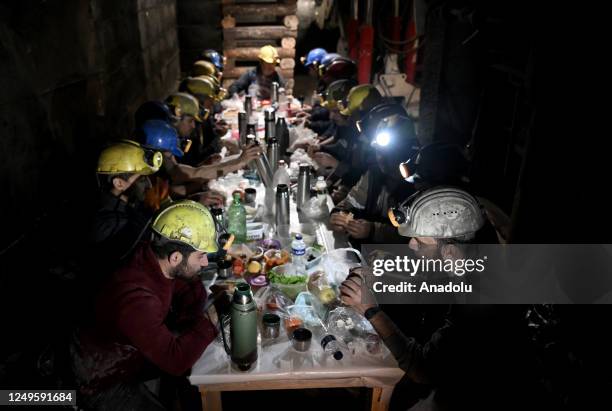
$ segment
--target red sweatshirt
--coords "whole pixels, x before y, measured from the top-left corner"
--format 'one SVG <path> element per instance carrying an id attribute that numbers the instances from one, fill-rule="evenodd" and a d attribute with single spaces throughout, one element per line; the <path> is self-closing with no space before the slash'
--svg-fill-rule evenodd
<path id="1" fill-rule="evenodd" d="M 131 260 L 116 272 L 102 289 L 96 303 L 96 329 L 81 332 L 75 355 L 77 375 L 84 386 L 94 390 L 106 387 L 117 381 L 136 378 L 149 362 L 163 371 L 172 375 L 181 375 L 189 370 L 216 336 L 217 330 L 203 312 L 206 294 L 201 281 L 187 282 L 180 279 L 170 280 L 163 275 L 157 260 L 148 244 L 144 243 L 134 254 Z M 170 312 L 175 328 L 182 330 L 180 334 L 169 330 L 168 325 Z"/>

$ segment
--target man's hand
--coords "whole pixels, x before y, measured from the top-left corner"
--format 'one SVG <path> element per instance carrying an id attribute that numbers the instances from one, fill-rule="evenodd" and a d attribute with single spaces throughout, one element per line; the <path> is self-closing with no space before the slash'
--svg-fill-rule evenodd
<path id="1" fill-rule="evenodd" d="M 321 147 L 317 144 L 312 144 L 314 145 L 309 145 L 307 149 L 307 153 L 309 157 L 314 158 L 312 157 L 316 154 L 315 153 L 319 152 L 320 148 Z"/>
<path id="2" fill-rule="evenodd" d="M 260 146 L 256 145 L 251 145 L 253 146 L 246 147 L 242 152 L 239 158 L 239 160 L 242 164 L 246 165 L 252 161 L 256 159 L 261 155 L 262 149 Z"/>
<path id="3" fill-rule="evenodd" d="M 352 237 L 356 239 L 365 239 L 369 237 L 371 233 L 373 227 L 373 223 L 366 220 L 360 219 L 352 220 L 347 223 L 346 228 L 347 233 Z"/>
<path id="4" fill-rule="evenodd" d="M 345 304 L 352 307 L 363 316 L 366 310 L 377 305 L 376 301 L 373 295 L 367 287 L 361 269 L 352 270 L 347 278 L 341 285 L 339 289 L 341 301 Z"/>
<path id="5" fill-rule="evenodd" d="M 345 231 L 347 220 L 348 215 L 342 212 L 334 212 L 330 217 L 329 223 L 331 227 L 332 231 Z"/>
<path id="6" fill-rule="evenodd" d="M 223 139 L 222 141 L 221 139 L 221 145 L 227 149 L 230 155 L 240 154 L 240 148 L 238 142 L 237 142 L 233 140 L 227 140 Z"/>
<path id="7" fill-rule="evenodd" d="M 313 154 L 312 159 L 317 162 L 320 166 L 324 168 L 329 167 L 333 168 L 337 167 L 339 161 L 328 153 L 318 152 Z"/>
<path id="8" fill-rule="evenodd" d="M 218 191 L 214 190 L 210 190 L 201 194 L 199 200 L 200 203 L 206 206 L 212 206 L 221 207 L 225 205 L 226 198 L 224 194 Z"/>

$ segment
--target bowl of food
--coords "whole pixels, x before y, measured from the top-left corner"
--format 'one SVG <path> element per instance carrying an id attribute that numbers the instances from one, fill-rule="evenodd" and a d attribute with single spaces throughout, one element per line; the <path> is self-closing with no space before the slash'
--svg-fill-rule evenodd
<path id="1" fill-rule="evenodd" d="M 271 249 L 264 252 L 264 259 L 266 263 L 266 271 L 271 270 L 272 268 L 286 264 L 289 260 L 290 256 L 288 251 L 275 249 Z"/>
<path id="2" fill-rule="evenodd" d="M 284 264 L 272 268 L 268 274 L 268 278 L 270 285 L 276 288 L 292 300 L 295 300 L 298 294 L 304 291 L 307 291 L 307 287 L 308 275 L 300 275 L 295 273 L 295 269 L 292 264 Z"/>

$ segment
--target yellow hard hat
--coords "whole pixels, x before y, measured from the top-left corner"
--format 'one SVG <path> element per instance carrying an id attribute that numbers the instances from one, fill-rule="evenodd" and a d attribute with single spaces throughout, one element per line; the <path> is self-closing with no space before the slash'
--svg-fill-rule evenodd
<path id="1" fill-rule="evenodd" d="M 136 142 L 128 140 L 123 140 L 104 149 L 99 156 L 96 173 L 101 174 L 116 174 L 129 173 L 134 174 L 149 175 L 158 171 L 162 164 L 163 158 L 161 152 L 155 151 L 145 150 Z"/>
<path id="2" fill-rule="evenodd" d="M 275 47 L 271 45 L 268 45 L 261 47 L 259 53 L 258 58 L 262 60 L 267 63 L 273 64 L 277 64 L 280 61 L 278 53 Z"/>
<path id="3" fill-rule="evenodd" d="M 185 81 L 185 86 L 188 93 L 193 95 L 197 97 L 201 96 L 213 98 L 216 96 L 217 92 L 216 88 L 212 81 L 209 80 L 208 77 L 188 77 Z"/>
<path id="4" fill-rule="evenodd" d="M 366 111 L 374 107 L 382 101 L 382 97 L 380 93 L 376 88 L 376 87 L 370 84 L 364 84 L 353 87 L 350 91 L 347 97 L 347 106 L 343 106 L 340 113 L 345 116 L 349 116 L 354 112 L 358 110 Z"/>
<path id="5" fill-rule="evenodd" d="M 200 60 L 194 63 L 192 70 L 194 77 L 205 75 L 210 76 L 216 78 L 219 74 L 219 72 L 213 63 L 208 61 Z"/>
<path id="6" fill-rule="evenodd" d="M 210 212 L 205 206 L 191 200 L 182 200 L 172 204 L 159 213 L 152 224 L 152 228 L 155 232 L 169 240 L 176 241 L 192 246 L 195 250 L 209 253 L 216 252 L 218 248 L 216 241 L 216 232 L 214 220 Z"/>
<path id="7" fill-rule="evenodd" d="M 189 94 L 180 92 L 172 94 L 166 99 L 166 103 L 175 116 L 180 117 L 186 115 L 194 117 L 197 122 L 202 122 L 200 115 L 200 109 L 198 101 L 195 97 Z"/>
<path id="8" fill-rule="evenodd" d="M 217 78 L 205 75 L 201 76 L 196 77 L 201 78 L 210 82 L 214 85 L 216 95 L 212 96 L 216 102 L 218 102 L 226 98 L 228 93 L 226 89 L 220 86 L 220 82 Z"/>

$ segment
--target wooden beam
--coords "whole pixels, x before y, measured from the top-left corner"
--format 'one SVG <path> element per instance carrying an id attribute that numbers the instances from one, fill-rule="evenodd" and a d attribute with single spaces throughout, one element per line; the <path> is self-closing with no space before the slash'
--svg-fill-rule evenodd
<path id="1" fill-rule="evenodd" d="M 270 25 L 268 26 L 251 26 L 226 28 L 223 31 L 224 38 L 241 39 L 268 39 L 297 38 L 297 30 L 288 28 L 284 26 L 279 26 Z"/>
<path id="2" fill-rule="evenodd" d="M 294 49 L 296 45 L 296 39 L 292 37 L 283 37 L 281 41 L 281 46 L 284 48 L 292 48 Z"/>
<path id="3" fill-rule="evenodd" d="M 250 3 L 228 4 L 222 4 L 222 14 L 225 15 L 230 14 L 234 16 L 247 15 L 283 16 L 294 15 L 297 10 L 297 6 L 295 0 L 290 3 L 284 3 L 280 4 L 276 3 Z"/>
<path id="4" fill-rule="evenodd" d="M 295 15 L 287 15 L 286 17 L 285 15 L 283 22 L 285 26 L 286 27 L 292 30 L 297 30 L 299 24 L 299 20 L 297 16 Z"/>
<path id="5" fill-rule="evenodd" d="M 260 48 L 252 47 L 243 47 L 245 48 L 240 48 L 224 49 L 224 56 L 229 59 L 231 58 L 239 60 L 257 60 L 259 54 Z M 280 58 L 283 59 L 291 59 L 295 58 L 295 49 L 276 48 Z"/>
<path id="6" fill-rule="evenodd" d="M 292 58 L 282 58 L 279 65 L 282 70 L 293 70 L 295 67 L 295 60 Z"/>

